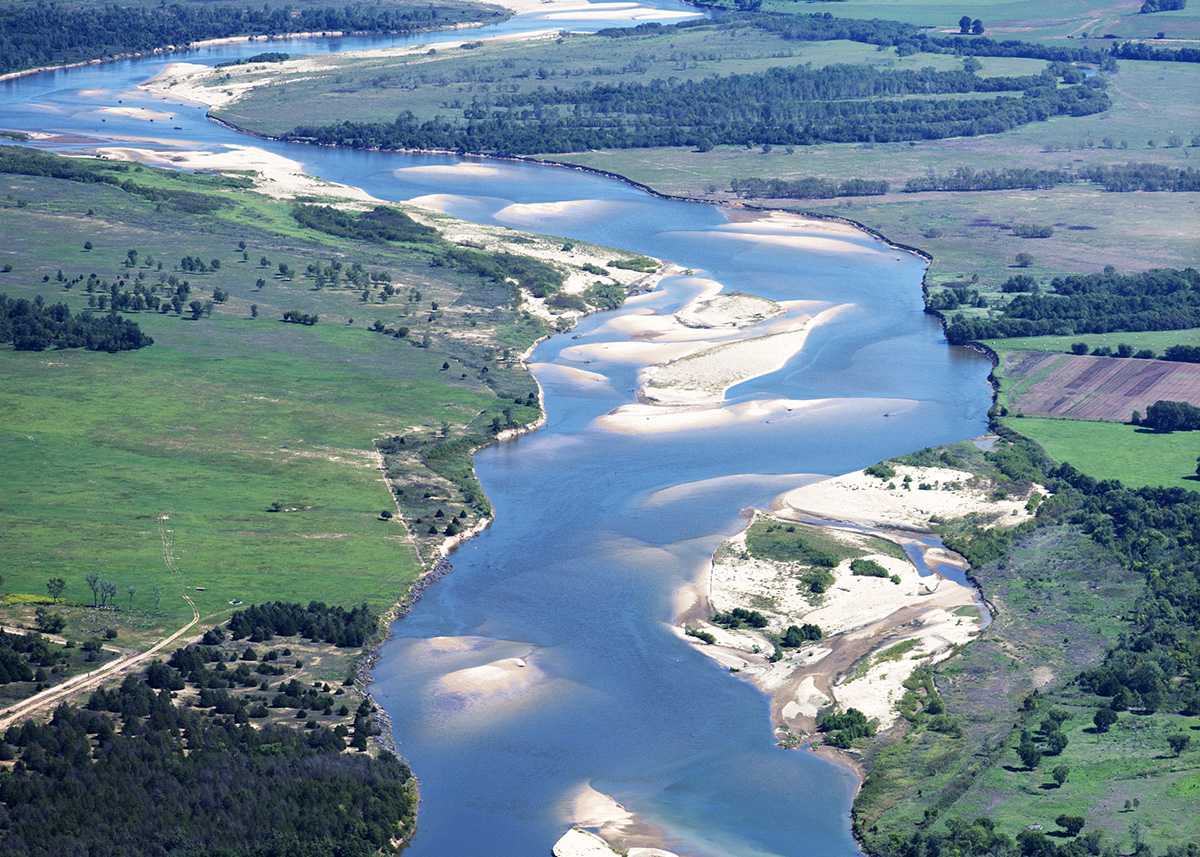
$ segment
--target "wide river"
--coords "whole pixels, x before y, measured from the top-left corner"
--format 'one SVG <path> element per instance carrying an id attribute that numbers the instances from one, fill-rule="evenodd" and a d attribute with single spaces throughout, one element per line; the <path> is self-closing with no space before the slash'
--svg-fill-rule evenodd
<path id="1" fill-rule="evenodd" d="M 99 110 L 113 105 L 165 107 L 135 87 L 178 59 L 209 64 L 262 51 L 263 44 L 237 44 L 22 77 L 0 84 L 0 127 L 79 135 L 59 149 L 115 144 L 161 150 L 256 145 L 302 162 L 306 171 L 395 201 L 437 195 L 442 209 L 461 217 L 616 246 L 673 261 L 732 290 L 779 299 L 809 299 L 854 305 L 812 333 L 802 353 L 782 369 L 730 390 L 729 404 L 766 399 L 823 400 L 819 406 L 703 430 L 628 435 L 600 429 L 596 418 L 633 399 L 637 365 L 582 346 L 628 339 L 616 317 L 627 313 L 672 312 L 697 293 L 697 280 L 680 275 L 619 311 L 587 318 L 575 331 L 543 342 L 531 360 L 545 391 L 548 422 L 542 430 L 480 453 L 477 471 L 497 511 L 494 526 L 453 554 L 454 573 L 438 582 L 394 628 L 375 673 L 374 694 L 392 717 L 397 743 L 421 779 L 423 802 L 412 857 L 541 857 L 572 822 L 589 820 L 576 799 L 586 786 L 613 797 L 660 835 L 662 847 L 696 857 L 771 855 L 842 857 L 859 854 L 848 823 L 855 782 L 851 773 L 808 752 L 777 748 L 764 695 L 727 674 L 672 633 L 678 591 L 700 575 L 717 543 L 743 526 L 745 513 L 813 474 L 839 474 L 895 454 L 979 435 L 986 426 L 988 361 L 947 345 L 936 321 L 922 313 L 922 260 L 857 232 L 832 232 L 798 219 L 776 233 L 737 229 L 722 208 L 660 199 L 594 174 L 539 165 L 308 147 L 258 141 L 209 121 L 199 107 L 173 107 L 175 121 L 152 123 Z M 450 34 L 409 39 L 295 40 L 282 49 L 298 54 L 462 38 Z M 536 13 L 471 33 L 479 36 L 547 27 Z M 554 19 L 552 26 L 585 31 L 618 23 L 611 5 L 605 18 Z M 503 670 L 471 669 L 520 657 L 528 665 L 506 680 Z M 561 366 L 583 368 L 604 378 L 583 384 Z M 654 0 L 654 9 L 680 11 L 674 0 Z"/>

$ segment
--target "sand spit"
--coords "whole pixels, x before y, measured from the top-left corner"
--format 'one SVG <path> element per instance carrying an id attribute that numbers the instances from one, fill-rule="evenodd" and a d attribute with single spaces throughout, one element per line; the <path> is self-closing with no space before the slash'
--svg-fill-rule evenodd
<path id="1" fill-rule="evenodd" d="M 552 852 L 557 857 L 677 857 L 674 853 L 645 845 L 662 839 L 659 831 L 639 821 L 634 814 L 609 795 L 597 790 L 585 782 L 567 799 L 563 813 L 573 826 L 555 843 Z"/>
<path id="2" fill-rule="evenodd" d="M 996 500 L 991 497 L 991 483 L 968 472 L 944 468 L 897 465 L 895 477 L 886 480 L 858 471 L 795 489 L 780 497 L 775 511 L 787 514 L 810 514 L 825 518 L 857 522 L 875 526 L 896 526 L 921 530 L 939 521 L 974 514 L 990 519 L 998 526 L 1015 526 L 1032 517 L 1033 512 L 1027 508 L 1029 496 Z M 1036 485 L 1031 492 L 1045 495 L 1046 490 Z"/>
<path id="3" fill-rule="evenodd" d="M 142 107 L 115 107 L 110 106 L 101 108 L 98 112 L 110 115 L 117 115 L 147 121 L 169 121 L 174 118 L 173 114 Z"/>
<path id="4" fill-rule="evenodd" d="M 112 160 L 131 161 L 169 168 L 207 171 L 221 173 L 252 174 L 255 190 L 265 195 L 280 199 L 290 199 L 298 197 L 320 197 L 327 200 L 363 204 L 377 204 L 382 202 L 359 188 L 327 181 L 305 174 L 302 163 L 254 146 L 244 145 L 228 145 L 217 151 L 159 151 L 130 147 L 98 147 L 95 154 Z"/>
<path id="5" fill-rule="evenodd" d="M 717 345 L 662 365 L 647 368 L 639 375 L 641 399 L 651 403 L 662 405 L 693 405 L 720 402 L 733 386 L 780 369 L 801 351 L 813 328 L 835 317 L 847 305 L 838 305 L 811 317 L 803 317 L 796 329 Z M 734 326 L 745 316 L 735 315 L 736 310 L 726 310 L 727 325 Z M 711 309 L 701 311 L 714 314 Z"/>
<path id="6" fill-rule="evenodd" d="M 993 498 L 993 482 L 965 471 L 893 465 L 894 475 L 883 480 L 862 471 L 811 482 L 777 497 L 770 513 L 756 512 L 749 527 L 718 546 L 710 566 L 693 586 L 684 587 L 677 602 L 690 611 L 680 617 L 676 631 L 725 668 L 741 674 L 771 696 L 772 721 L 786 735 L 812 735 L 822 710 L 857 708 L 886 730 L 896 723 L 905 682 L 917 667 L 941 661 L 978 636 L 988 617 L 976 589 L 935 573 L 922 576 L 913 562 L 881 544 L 920 546 L 912 531 L 927 530 L 935 521 L 971 516 L 986 526 L 1011 526 L 1029 518 L 1028 498 L 1047 493 L 1035 485 L 1023 497 Z M 810 567 L 752 555 L 746 543 L 750 527 L 763 517 L 789 527 L 817 517 L 833 522 L 860 522 L 858 528 L 832 523 L 815 527 L 820 535 L 853 548 L 885 570 L 887 577 L 853 575 L 851 559 L 844 559 L 831 569 L 832 581 L 823 594 L 814 594 L 803 582 Z M 705 618 L 738 607 L 762 612 L 767 627 L 727 629 Z M 817 624 L 823 637 L 796 648 L 775 647 L 788 625 Z M 926 566 L 966 568 L 965 560 L 942 547 L 923 548 Z M 712 634 L 711 645 L 685 634 L 688 628 Z"/>
<path id="7" fill-rule="evenodd" d="M 660 10 L 634 2 L 591 3 L 584 0 L 488 0 L 494 4 L 506 8 L 519 16 L 550 20 L 630 20 L 638 22 L 661 21 L 674 21 L 697 17 L 701 13 L 689 11 Z"/>

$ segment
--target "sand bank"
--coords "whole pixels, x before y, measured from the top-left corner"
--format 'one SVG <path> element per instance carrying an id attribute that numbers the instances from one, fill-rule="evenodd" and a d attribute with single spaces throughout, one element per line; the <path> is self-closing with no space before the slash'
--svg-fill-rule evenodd
<path id="1" fill-rule="evenodd" d="M 154 151 L 130 147 L 101 147 L 96 150 L 100 156 L 115 160 L 133 161 L 171 168 L 208 171 L 223 173 L 252 173 L 256 191 L 275 198 L 288 199 L 303 196 L 311 196 L 356 203 L 377 203 L 382 202 L 359 188 L 327 181 L 305 174 L 302 163 L 254 146 L 242 145 L 228 145 L 217 151 Z"/>
<path id="2" fill-rule="evenodd" d="M 925 529 L 937 521 L 974 514 L 990 520 L 999 526 L 1015 526 L 1033 516 L 1027 507 L 1029 495 L 1000 499 L 991 498 L 991 482 L 964 471 L 943 468 L 896 465 L 896 477 L 886 480 L 858 471 L 802 487 L 787 493 L 780 498 L 777 510 L 796 514 L 807 513 L 825 518 L 858 522 L 873 525 Z M 1046 494 L 1045 490 L 1036 485 L 1030 493 Z"/>
<path id="3" fill-rule="evenodd" d="M 173 114 L 142 107 L 117 107 L 110 106 L 101 108 L 98 112 L 110 115 L 117 115 L 147 121 L 169 121 L 174 118 Z"/>
<path id="4" fill-rule="evenodd" d="M 658 21 L 674 21 L 697 17 L 702 13 L 687 11 L 661 10 L 634 2 L 591 3 L 584 0 L 488 0 L 493 4 L 505 8 L 522 17 L 551 20 L 629 20 L 637 22 Z"/>

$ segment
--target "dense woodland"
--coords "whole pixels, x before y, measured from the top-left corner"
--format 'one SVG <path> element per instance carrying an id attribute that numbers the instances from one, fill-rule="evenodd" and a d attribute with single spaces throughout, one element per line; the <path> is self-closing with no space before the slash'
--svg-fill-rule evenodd
<path id="1" fill-rule="evenodd" d="M 1080 84 L 1061 86 L 1052 72 L 1020 77 L 980 77 L 969 71 L 910 70 L 890 72 L 859 65 L 836 65 L 824 68 L 774 68 L 763 72 L 687 81 L 591 85 L 574 89 L 544 89 L 477 100 L 465 112 L 462 120 L 438 117 L 422 120 L 407 111 L 391 123 L 344 122 L 331 126 L 295 128 L 286 139 L 365 148 L 441 148 L 462 151 L 524 154 L 658 146 L 696 146 L 703 149 L 719 144 L 805 145 L 826 142 L 897 141 L 995 133 L 1058 115 L 1089 115 L 1109 108 L 1104 79 L 1096 76 Z M 969 93 L 986 95 L 972 98 L 931 98 Z"/>
<path id="2" fill-rule="evenodd" d="M 369 700 L 347 707 L 344 688 L 283 678 L 294 662 L 290 648 L 254 648 L 230 642 L 247 627 L 278 635 L 364 639 L 377 625 L 370 611 L 276 603 L 243 609 L 232 616 L 230 631 L 218 626 L 205 633 L 202 643 L 175 650 L 168 662 L 155 662 L 141 675 L 129 675 L 119 687 L 96 689 L 84 707 L 61 705 L 47 724 L 28 721 L 8 728 L 0 742 L 0 759 L 16 761 L 14 767 L 0 771 L 0 852 L 13 857 L 142 857 L 218 855 L 222 857 L 361 857 L 394 852 L 413 827 L 417 801 L 410 769 L 390 753 L 368 754 L 368 737 L 378 733 Z M 27 640 L 4 638 L 9 648 L 29 649 Z"/>
<path id="3" fill-rule="evenodd" d="M 23 298 L 13 299 L 0 293 L 0 343 L 10 343 L 17 351 L 41 351 L 51 348 L 83 348 L 94 351 L 115 352 L 138 349 L 153 344 L 153 339 L 142 332 L 136 323 L 115 314 L 95 315 L 87 311 L 74 315 L 66 304 L 46 305 L 40 294 L 31 301 Z"/>
<path id="4" fill-rule="evenodd" d="M 1110 270 L 1097 274 L 1064 276 L 1052 279 L 1047 291 L 1019 293 L 994 316 L 982 317 L 955 316 L 947 325 L 946 336 L 954 345 L 990 338 L 1108 332 L 1182 329 L 1200 326 L 1200 270 L 1188 269 L 1161 269 L 1133 274 L 1119 274 Z"/>
<path id="5" fill-rule="evenodd" d="M 155 6 L 96 5 L 83 10 L 64 3 L 19 3 L 0 7 L 0 73 L 40 66 L 70 63 L 128 53 L 144 52 L 167 46 L 183 46 L 198 40 L 239 35 L 280 35 L 290 33 L 336 31 L 399 33 L 446 27 L 466 21 L 501 19 L 504 14 L 499 10 L 437 1 L 410 5 L 381 6 L 362 3 L 337 7 L 294 9 L 286 5 L 259 5 L 175 4 Z"/>

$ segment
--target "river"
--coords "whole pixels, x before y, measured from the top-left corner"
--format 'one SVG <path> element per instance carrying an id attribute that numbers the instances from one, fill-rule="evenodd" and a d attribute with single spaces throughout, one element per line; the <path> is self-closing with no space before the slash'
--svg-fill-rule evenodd
<path id="1" fill-rule="evenodd" d="M 617 799 L 668 849 L 696 857 L 847 857 L 858 854 L 848 819 L 856 782 L 851 772 L 807 752 L 779 750 L 773 739 L 766 696 L 725 673 L 671 632 L 678 592 L 702 572 L 715 545 L 744 526 L 744 509 L 762 506 L 809 475 L 844 473 L 885 457 L 978 435 L 986 428 L 988 361 L 947 345 L 936 321 L 922 312 L 922 260 L 861 233 L 834 233 L 795 218 L 784 236 L 736 230 L 722 208 L 658 198 L 603 176 L 541 165 L 432 156 L 335 150 L 254 140 L 206 119 L 203 108 L 177 106 L 171 123 L 150 123 L 98 110 L 114 103 L 163 109 L 163 103 L 134 88 L 174 60 L 213 63 L 262 51 L 261 41 L 44 73 L 0 82 L 0 127 L 74 135 L 53 147 L 84 150 L 101 142 L 166 150 L 254 144 L 302 162 L 307 172 L 396 201 L 438 195 L 438 205 L 456 216 L 616 246 L 672 261 L 735 290 L 782 300 L 809 299 L 854 305 L 812 333 L 802 353 L 781 369 L 729 390 L 729 404 L 768 399 L 823 400 L 820 407 L 719 428 L 651 434 L 614 433 L 595 426 L 596 418 L 633 399 L 637 366 L 585 346 L 627 339 L 614 321 L 629 313 L 673 312 L 699 291 L 696 279 L 669 276 L 658 291 L 540 344 L 531 361 L 543 385 L 548 421 L 540 431 L 481 452 L 478 473 L 496 511 L 495 525 L 453 554 L 454 571 L 427 591 L 382 650 L 372 691 L 392 718 L 397 744 L 422 781 L 422 808 L 411 857 L 533 857 L 544 854 L 580 813 L 574 799 L 585 785 Z M 283 49 L 295 54 L 462 38 L 460 34 L 403 39 L 357 38 L 291 41 Z M 546 22 L 520 16 L 477 35 L 545 28 Z M 584 367 L 604 380 L 582 385 L 554 367 Z M 614 22 L 556 20 L 554 25 L 583 31 Z M 670 0 L 655 0 L 655 8 L 682 9 Z M 514 657 L 527 666 L 505 672 Z"/>

